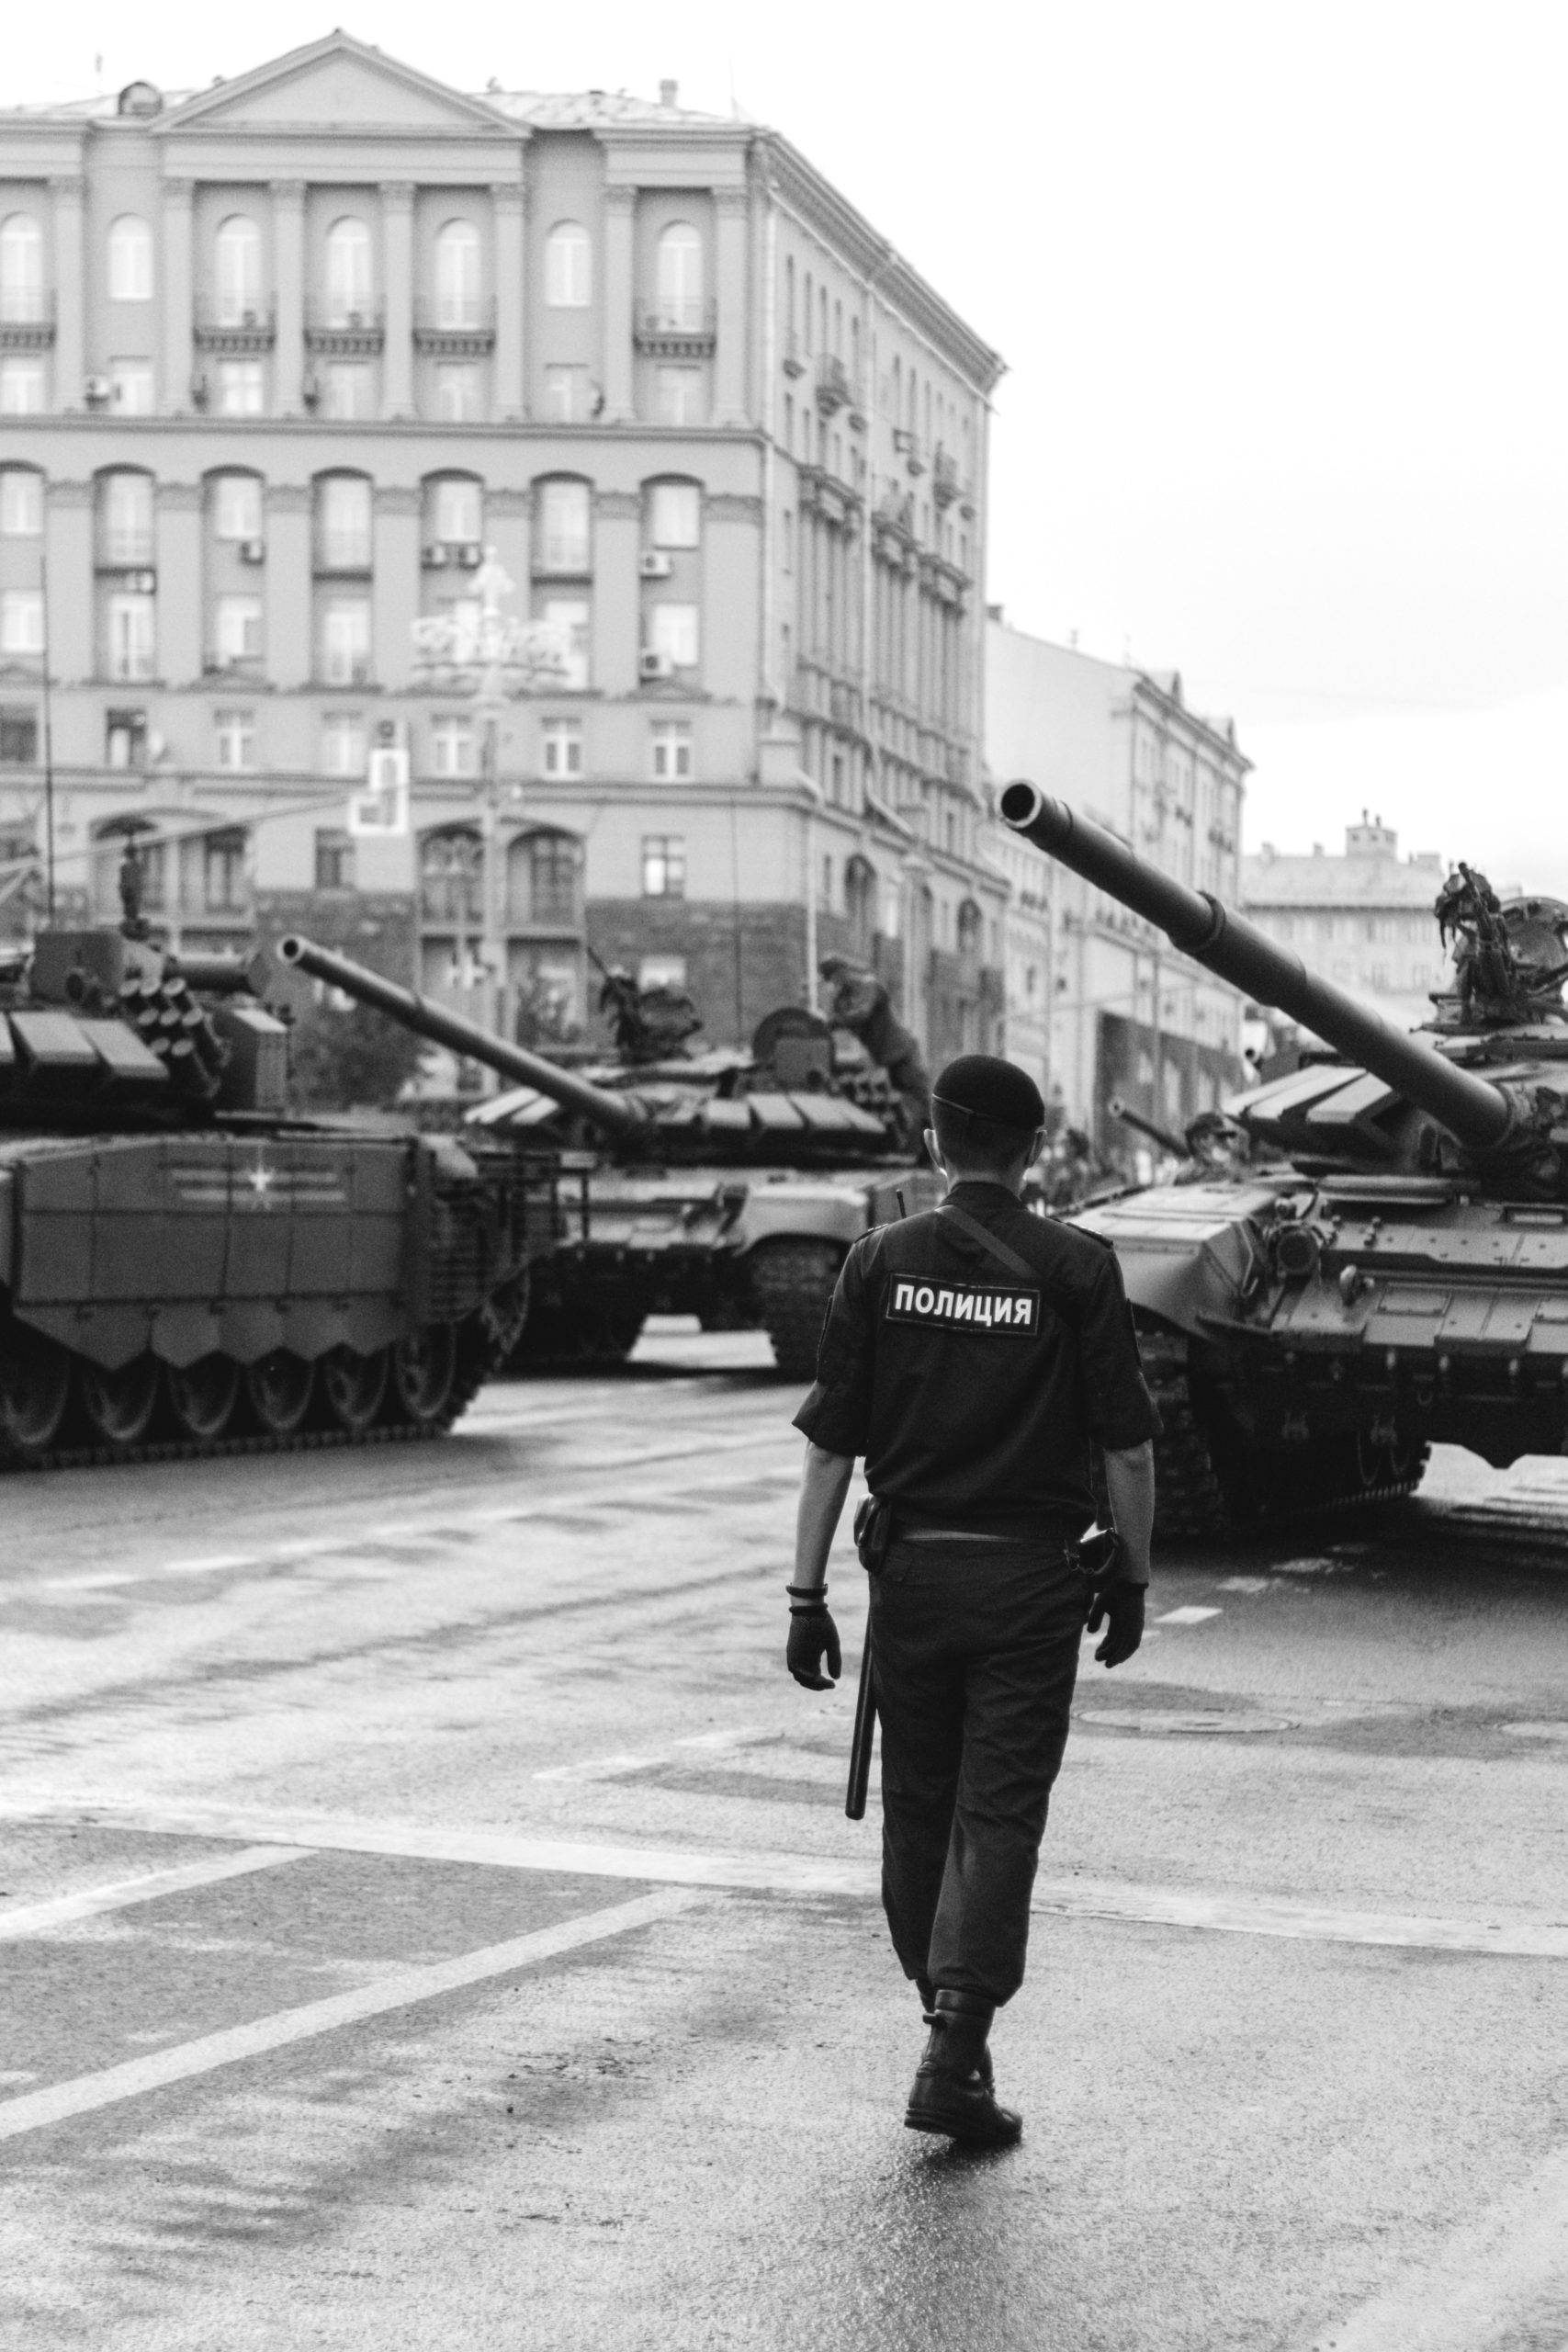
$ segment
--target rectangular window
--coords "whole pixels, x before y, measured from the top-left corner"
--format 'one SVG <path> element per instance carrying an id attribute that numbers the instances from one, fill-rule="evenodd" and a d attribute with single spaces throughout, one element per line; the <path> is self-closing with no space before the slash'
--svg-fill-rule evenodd
<path id="1" fill-rule="evenodd" d="M 464 363 L 443 363 L 436 368 L 437 417 L 443 423 L 471 423 L 479 420 L 479 372 L 474 365 Z"/>
<path id="2" fill-rule="evenodd" d="M 319 487 L 319 563 L 323 570 L 337 571 L 370 570 L 372 551 L 372 512 L 370 482 L 355 475 L 326 476 Z"/>
<path id="3" fill-rule="evenodd" d="M 153 487 L 151 478 L 141 473 L 118 472 L 107 477 L 103 516 L 103 561 L 111 566 L 135 566 L 150 564 L 153 558 Z"/>
<path id="4" fill-rule="evenodd" d="M 542 773 L 547 778 L 575 778 L 582 775 L 582 729 L 581 722 L 573 719 L 545 720 L 541 729 Z"/>
<path id="5" fill-rule="evenodd" d="M 322 413 L 328 419 L 337 421 L 364 421 L 372 415 L 372 371 L 368 366 L 359 363 L 331 363 L 326 369 Z"/>
<path id="6" fill-rule="evenodd" d="M 262 482 L 254 476 L 230 473 L 218 479 L 213 512 L 213 530 L 218 540 L 244 542 L 262 538 L 263 533 Z"/>
<path id="7" fill-rule="evenodd" d="M 676 549 L 695 548 L 700 543 L 700 492 L 695 483 L 668 482 L 654 485 L 649 500 L 649 539 L 657 548 Z"/>
<path id="8" fill-rule="evenodd" d="M 558 684 L 568 691 L 584 691 L 589 685 L 590 606 L 587 601 L 576 599 L 550 599 L 545 603 L 542 619 L 563 632 L 566 645 L 566 668 Z"/>
<path id="9" fill-rule="evenodd" d="M 0 537 L 40 537 L 43 522 L 43 478 L 40 473 L 22 469 L 12 469 L 0 472 Z"/>
<path id="10" fill-rule="evenodd" d="M 258 415 L 264 413 L 265 398 L 264 363 L 259 360 L 222 360 L 218 365 L 218 413 L 227 416 Z"/>
<path id="11" fill-rule="evenodd" d="M 318 891 L 340 891 L 352 889 L 355 886 L 354 846 L 350 836 L 341 829 L 316 829 L 314 839 L 314 861 L 315 887 Z"/>
<path id="12" fill-rule="evenodd" d="M 685 893 L 685 842 L 682 836 L 649 835 L 642 839 L 642 888 L 644 896 L 684 898 Z"/>
<path id="13" fill-rule="evenodd" d="M 537 569 L 545 572 L 583 575 L 591 570 L 591 514 L 589 486 L 584 482 L 573 481 L 550 481 L 540 487 Z"/>
<path id="14" fill-rule="evenodd" d="M 229 666 L 259 660 L 262 652 L 262 599 L 249 595 L 222 595 L 217 599 L 215 610 L 215 655 L 220 666 Z"/>
<path id="15" fill-rule="evenodd" d="M 105 752 L 107 765 L 113 770 L 140 770 L 146 764 L 147 722 L 145 710 L 109 709 L 106 714 Z"/>
<path id="16" fill-rule="evenodd" d="M 471 721 L 465 717 L 441 717 L 432 720 L 431 732 L 433 768 L 435 775 L 450 777 L 471 777 L 477 773 L 477 751 L 475 732 Z"/>
<path id="17" fill-rule="evenodd" d="M 368 679 L 370 663 L 371 611 L 368 602 L 363 599 L 335 600 L 323 607 L 321 639 L 321 671 L 323 683 L 333 685 L 361 684 Z"/>
<path id="18" fill-rule="evenodd" d="M 687 780 L 693 774 L 693 744 L 691 725 L 686 722 L 654 722 L 651 731 L 652 775 L 656 781 Z"/>
<path id="19" fill-rule="evenodd" d="M 254 767 L 254 716 L 250 710 L 223 709 L 216 713 L 217 760 L 220 769 L 247 773 Z"/>
<path id="20" fill-rule="evenodd" d="M 146 416 L 154 413 L 154 380 L 152 364 L 144 359 L 113 359 L 109 365 L 112 407 L 120 415 Z"/>
<path id="21" fill-rule="evenodd" d="M 660 365 L 656 369 L 656 413 L 659 424 L 675 426 L 695 425 L 704 422 L 704 370 L 694 366 Z"/>
<path id="22" fill-rule="evenodd" d="M 361 714 L 353 712 L 333 712 L 326 715 L 322 729 L 322 767 L 331 775 L 364 778 L 367 765 L 367 749 L 365 719 Z"/>
<path id="23" fill-rule="evenodd" d="M 699 625 L 698 607 L 694 605 L 655 604 L 649 610 L 649 650 L 663 657 L 672 669 L 693 669 L 698 665 Z"/>
<path id="24" fill-rule="evenodd" d="M 209 913 L 239 912 L 245 907 L 245 837 L 242 832 L 232 831 L 208 836 L 203 844 L 203 879 L 205 910 Z"/>
<path id="25" fill-rule="evenodd" d="M 6 590 L 0 596 L 0 654 L 40 657 L 44 650 L 44 603 L 41 590 Z"/>
<path id="26" fill-rule="evenodd" d="M 434 486 L 433 537 L 444 544 L 479 544 L 483 534 L 480 484 L 459 477 L 440 480 Z"/>
<path id="27" fill-rule="evenodd" d="M 153 676 L 155 637 L 153 597 L 141 594 L 112 594 L 107 605 L 108 639 L 108 675 L 115 680 L 143 681 Z"/>
<path id="28" fill-rule="evenodd" d="M 576 922 L 578 911 L 579 844 L 568 836 L 558 834 L 538 837 L 532 842 L 529 857 L 532 922 L 543 926 L 567 927 Z"/>
<path id="29" fill-rule="evenodd" d="M 39 725 L 36 711 L 29 706 L 0 706 L 0 766 L 32 765 L 38 762 Z"/>
<path id="30" fill-rule="evenodd" d="M 30 358 L 7 358 L 0 361 L 0 414 L 32 414 L 43 413 L 46 405 L 46 385 L 44 362 Z"/>
<path id="31" fill-rule="evenodd" d="M 589 369 L 584 366 L 568 365 L 547 365 L 544 370 L 544 413 L 547 421 L 566 424 L 589 422 L 591 399 Z"/>

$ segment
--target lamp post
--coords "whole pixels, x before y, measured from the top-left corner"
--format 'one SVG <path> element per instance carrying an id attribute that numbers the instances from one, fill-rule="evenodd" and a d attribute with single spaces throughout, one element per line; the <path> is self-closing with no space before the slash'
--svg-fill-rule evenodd
<path id="1" fill-rule="evenodd" d="M 479 728 L 480 941 L 479 960 L 484 972 L 486 1026 L 504 1035 L 508 977 L 502 893 L 499 727 L 509 700 L 566 683 L 570 643 L 566 630 L 557 624 L 524 620 L 503 609 L 515 587 L 491 545 L 471 583 L 474 594 L 454 603 L 446 612 L 423 617 L 412 625 L 415 687 L 471 698 Z"/>

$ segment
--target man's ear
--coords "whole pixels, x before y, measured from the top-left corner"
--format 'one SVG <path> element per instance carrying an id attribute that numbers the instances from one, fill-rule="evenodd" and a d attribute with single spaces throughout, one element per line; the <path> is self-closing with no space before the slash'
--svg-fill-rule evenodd
<path id="1" fill-rule="evenodd" d="M 926 1149 L 932 1165 L 945 1175 L 950 1174 L 934 1127 L 928 1127 L 924 1132 L 924 1141 Z"/>
<path id="2" fill-rule="evenodd" d="M 1046 1128 L 1043 1125 L 1034 1132 L 1028 1157 L 1025 1162 L 1025 1170 L 1038 1163 L 1045 1148 L 1048 1137 Z"/>

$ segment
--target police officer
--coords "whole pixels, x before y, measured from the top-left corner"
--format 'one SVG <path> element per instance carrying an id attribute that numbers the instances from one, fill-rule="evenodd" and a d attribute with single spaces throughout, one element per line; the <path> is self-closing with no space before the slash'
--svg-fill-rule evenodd
<path id="1" fill-rule="evenodd" d="M 1022 2120 L 994 2098 L 987 2039 L 993 2016 L 1022 1982 L 1031 1894 L 1051 1789 L 1062 1762 L 1082 1629 L 1106 1629 L 1095 1657 L 1111 1668 L 1132 1657 L 1142 1638 L 1154 1497 L 1152 1439 L 1158 1430 L 1115 1257 L 1098 1238 L 1023 1209 L 1021 1187 L 1044 1140 L 1043 1099 L 1028 1074 L 997 1057 L 965 1055 L 944 1068 L 934 1089 L 928 1146 L 949 1187 L 941 1208 L 870 1232 L 850 1250 L 823 1329 L 816 1382 L 795 1420 L 808 1440 L 800 1499 L 787 1665 L 798 1682 L 819 1690 L 840 1671 L 839 1641 L 826 1600 L 826 1561 L 858 1455 L 872 1496 L 857 1532 L 871 1578 L 870 1639 L 882 1730 L 883 1898 L 897 1955 L 920 1992 L 930 2032 L 905 2114 L 908 2127 L 982 2146 L 1015 2142 Z M 1078 1541 L 1096 1515 L 1089 1478 L 1090 1443 L 1100 1445 L 1119 1544 L 1093 1583 L 1079 1562 Z"/>

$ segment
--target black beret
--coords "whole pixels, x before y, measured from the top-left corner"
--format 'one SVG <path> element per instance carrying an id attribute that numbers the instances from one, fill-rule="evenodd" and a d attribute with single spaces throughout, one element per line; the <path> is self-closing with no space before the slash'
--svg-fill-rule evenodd
<path id="1" fill-rule="evenodd" d="M 931 1095 L 934 1102 L 1005 1126 L 1031 1132 L 1045 1124 L 1045 1107 L 1039 1089 L 1024 1070 L 1002 1057 L 982 1054 L 967 1054 L 950 1061 L 939 1075 Z"/>

